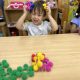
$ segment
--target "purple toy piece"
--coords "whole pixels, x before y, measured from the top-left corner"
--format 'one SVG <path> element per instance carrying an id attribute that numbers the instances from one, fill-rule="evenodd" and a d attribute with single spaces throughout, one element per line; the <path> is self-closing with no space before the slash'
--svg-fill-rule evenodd
<path id="1" fill-rule="evenodd" d="M 26 7 L 26 9 L 30 11 L 31 10 L 32 10 L 34 6 L 33 2 L 29 1 L 25 3 Z"/>
<path id="2" fill-rule="evenodd" d="M 53 64 L 50 60 L 48 63 L 48 66 L 52 67 L 53 65 Z"/>
<path id="3" fill-rule="evenodd" d="M 46 58 L 45 58 L 43 61 L 43 63 L 46 63 L 50 60 Z"/>
<path id="4" fill-rule="evenodd" d="M 46 71 L 46 64 L 42 64 L 44 65 L 40 68 L 40 71 Z"/>
<path id="5" fill-rule="evenodd" d="M 47 72 L 51 71 L 51 69 L 53 65 L 54 64 L 50 61 L 48 61 L 50 60 L 46 58 L 42 61 L 43 63 L 43 65 L 40 69 L 40 71 L 47 71 Z"/>
<path id="6" fill-rule="evenodd" d="M 49 72 L 51 71 L 51 67 L 50 66 L 46 66 L 46 71 Z"/>

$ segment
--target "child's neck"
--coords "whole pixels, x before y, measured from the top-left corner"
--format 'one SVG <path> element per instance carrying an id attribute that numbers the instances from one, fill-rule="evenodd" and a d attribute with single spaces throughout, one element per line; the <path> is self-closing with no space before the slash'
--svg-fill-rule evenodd
<path id="1" fill-rule="evenodd" d="M 43 21 L 42 22 L 38 24 L 34 24 L 33 22 L 33 24 L 37 26 L 41 25 Z"/>

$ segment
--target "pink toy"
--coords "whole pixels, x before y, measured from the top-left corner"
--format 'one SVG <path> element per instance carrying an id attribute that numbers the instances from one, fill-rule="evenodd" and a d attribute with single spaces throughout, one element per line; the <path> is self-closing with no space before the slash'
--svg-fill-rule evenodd
<path id="1" fill-rule="evenodd" d="M 49 2 L 47 2 L 48 6 L 52 8 L 56 6 L 56 2 L 53 0 L 49 0 Z"/>
<path id="2" fill-rule="evenodd" d="M 53 65 L 54 64 L 50 61 L 48 60 L 50 59 L 45 58 L 43 61 L 43 65 L 40 69 L 40 71 L 47 71 L 47 72 L 51 71 L 51 69 Z"/>
<path id="3" fill-rule="evenodd" d="M 28 10 L 32 10 L 34 6 L 33 2 L 29 1 L 25 3 L 27 11 Z"/>
<path id="4" fill-rule="evenodd" d="M 22 2 L 10 2 L 10 5 L 6 8 L 18 9 L 23 9 L 23 7 L 24 3 Z"/>
<path id="5" fill-rule="evenodd" d="M 28 10 L 32 10 L 34 6 L 33 2 L 29 1 L 25 3 L 21 2 L 10 2 L 9 6 L 6 8 L 18 9 L 23 9 L 23 6 L 26 5 L 26 9 Z"/>

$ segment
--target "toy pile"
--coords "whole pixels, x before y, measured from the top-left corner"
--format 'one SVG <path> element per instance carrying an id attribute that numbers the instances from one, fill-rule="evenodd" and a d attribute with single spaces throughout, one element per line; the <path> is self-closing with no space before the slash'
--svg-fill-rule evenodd
<path id="1" fill-rule="evenodd" d="M 33 77 L 34 76 L 34 72 L 39 71 L 43 71 L 50 72 L 52 67 L 53 67 L 53 63 L 47 58 L 46 58 L 45 54 L 44 54 L 40 52 L 39 52 L 35 54 L 32 54 L 31 58 L 32 60 L 32 65 L 30 66 L 27 65 L 29 64 L 25 64 L 22 66 L 18 66 L 17 69 L 13 69 L 11 68 L 6 60 L 2 60 L 0 63 L 0 80 L 15 80 L 19 79 L 24 80 L 28 79 L 28 77 Z"/>
<path id="2" fill-rule="evenodd" d="M 32 54 L 32 62 L 33 70 L 36 71 L 47 71 L 47 72 L 51 71 L 51 69 L 53 65 L 53 63 L 47 58 L 46 58 L 45 54 L 44 54 L 40 52 L 36 53 L 38 54 Z"/>
<path id="3" fill-rule="evenodd" d="M 26 10 L 30 10 L 29 11 L 33 9 L 34 7 L 34 3 L 35 2 L 31 1 L 28 0 L 27 2 L 15 1 L 11 1 L 7 8 L 14 9 L 23 9 L 24 4 L 26 6 Z M 47 5 L 51 8 L 57 7 L 56 6 L 56 1 L 55 0 L 51 0 L 47 2 L 48 1 L 44 0 L 45 2 L 43 5 L 45 10 Z"/>
<path id="4" fill-rule="evenodd" d="M 2 62 L 0 64 L 0 80 L 17 80 L 19 77 L 21 80 L 25 80 L 29 77 L 35 76 L 34 75 L 34 71 L 32 66 L 28 66 L 28 64 L 24 64 L 23 67 L 19 66 L 18 65 L 17 69 L 14 70 L 11 68 L 6 60 L 2 60 Z"/>

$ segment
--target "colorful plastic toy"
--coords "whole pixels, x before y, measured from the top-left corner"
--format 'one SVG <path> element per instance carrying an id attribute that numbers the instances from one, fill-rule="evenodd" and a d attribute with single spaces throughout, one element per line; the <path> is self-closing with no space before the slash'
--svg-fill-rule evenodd
<path id="1" fill-rule="evenodd" d="M 54 0 L 49 0 L 49 2 L 47 2 L 47 3 L 50 8 L 54 8 L 56 5 L 56 1 Z"/>
<path id="2" fill-rule="evenodd" d="M 44 56 L 46 55 L 41 52 L 39 52 L 35 54 L 32 54 L 32 65 L 30 66 L 27 65 L 29 64 L 24 64 L 23 67 L 19 66 L 18 65 L 17 69 L 14 70 L 11 68 L 6 60 L 2 60 L 2 62 L 0 62 L 0 80 L 17 80 L 18 78 L 22 78 L 20 79 L 25 80 L 29 77 L 33 77 L 34 75 L 34 71 L 47 71 L 47 72 L 51 71 L 51 69 L 53 65 L 54 64 L 50 61 L 49 60 L 49 59 Z"/>
<path id="3" fill-rule="evenodd" d="M 50 59 L 45 58 L 43 61 L 43 65 L 40 69 L 40 71 L 47 71 L 47 72 L 51 71 L 51 69 L 53 65 L 54 64 L 50 61 L 48 60 Z"/>
<path id="4" fill-rule="evenodd" d="M 43 66 L 42 60 L 44 60 L 45 56 L 44 57 L 43 53 L 39 52 L 36 54 L 32 54 L 32 64 L 34 71 L 38 71 L 41 66 L 42 68 L 42 64 Z"/>
<path id="5" fill-rule="evenodd" d="M 44 2 L 43 6 L 45 10 L 47 5 L 46 0 L 44 0 L 45 4 Z"/>
<path id="6" fill-rule="evenodd" d="M 23 9 L 24 4 L 25 3 L 16 1 L 14 2 L 10 2 L 9 6 L 6 8 L 18 9 Z"/>
<path id="7" fill-rule="evenodd" d="M 24 64 L 23 67 L 19 66 L 18 65 L 17 69 L 13 70 L 12 69 L 9 65 L 7 61 L 6 60 L 2 60 L 2 62 L 0 62 L 0 80 L 17 80 L 18 78 L 22 78 L 20 79 L 25 80 L 29 77 L 33 77 L 34 75 L 34 71 L 32 66 L 28 66 L 28 64 Z M 8 66 L 5 66 L 6 63 Z"/>
<path id="8" fill-rule="evenodd" d="M 32 10 L 34 6 L 33 2 L 28 1 L 28 2 L 25 3 L 26 7 L 27 10 L 31 11 Z"/>
<path id="9" fill-rule="evenodd" d="M 24 72 L 22 75 L 22 80 L 26 80 L 28 78 L 27 73 Z"/>
<path id="10" fill-rule="evenodd" d="M 56 1 L 54 0 L 49 0 L 48 2 L 45 0 L 44 1 L 45 3 L 43 5 L 45 10 L 48 5 L 51 9 L 52 8 L 56 7 Z"/>
<path id="11" fill-rule="evenodd" d="M 47 71 L 47 72 L 51 71 L 51 69 L 53 65 L 54 64 L 50 61 L 49 60 L 49 59 L 44 56 L 46 55 L 40 52 L 36 53 L 38 54 L 32 54 L 32 62 L 33 70 L 36 71 Z"/>
<path id="12" fill-rule="evenodd" d="M 18 66 L 17 69 L 17 71 L 21 72 L 22 70 L 23 72 L 23 68 L 20 66 Z"/>
<path id="13" fill-rule="evenodd" d="M 10 68 L 7 68 L 7 72 L 9 75 L 12 71 L 12 68 L 8 67 Z"/>
<path id="14" fill-rule="evenodd" d="M 6 8 L 17 9 L 23 9 L 23 6 L 26 5 L 26 9 L 30 11 L 32 10 L 34 6 L 33 2 L 29 1 L 28 1 L 25 3 L 18 1 L 12 1 L 14 2 L 10 2 L 9 6 Z"/>
<path id="15" fill-rule="evenodd" d="M 44 9 L 46 9 L 47 5 L 45 2 L 43 5 Z"/>
<path id="16" fill-rule="evenodd" d="M 28 64 L 24 64 L 23 66 L 23 70 L 28 70 Z"/>
<path id="17" fill-rule="evenodd" d="M 2 65 L 4 68 L 8 68 L 9 66 L 8 62 L 6 60 L 2 60 Z"/>

